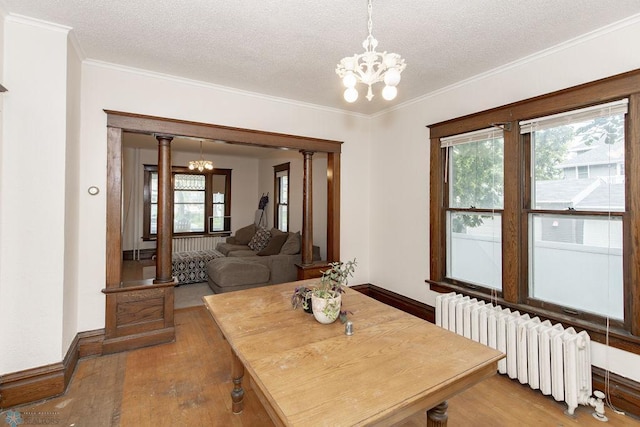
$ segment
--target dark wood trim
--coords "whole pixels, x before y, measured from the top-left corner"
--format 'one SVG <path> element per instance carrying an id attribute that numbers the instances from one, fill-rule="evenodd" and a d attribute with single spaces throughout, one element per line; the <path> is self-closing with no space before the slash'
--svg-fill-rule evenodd
<path id="1" fill-rule="evenodd" d="M 0 410 L 57 396 L 64 393 L 73 375 L 79 359 L 86 356 L 103 354 L 100 344 L 104 336 L 104 330 L 97 330 L 78 333 L 74 338 L 62 362 L 11 373 L 0 376 Z"/>
<path id="2" fill-rule="evenodd" d="M 341 163 L 341 156 L 339 152 L 328 154 L 327 163 L 327 196 L 328 200 L 327 207 L 327 261 L 332 262 L 340 261 L 340 195 Z"/>
<path id="3" fill-rule="evenodd" d="M 137 133 L 160 133 L 173 135 L 224 141 L 231 143 L 253 145 L 270 148 L 283 148 L 318 151 L 330 153 L 340 152 L 342 142 L 308 137 L 232 127 L 151 116 L 108 110 L 103 110 L 108 114 L 107 127 L 119 128 L 125 131 Z"/>
<path id="4" fill-rule="evenodd" d="M 302 211 L 302 236 L 301 251 L 302 265 L 310 265 L 313 261 L 313 184 L 312 159 L 314 152 L 310 151 L 301 151 L 303 158 L 303 180 Z"/>
<path id="5" fill-rule="evenodd" d="M 138 290 L 114 291 L 119 288 L 126 288 L 128 284 L 122 282 L 121 208 L 122 194 L 122 135 L 123 131 L 153 135 L 159 140 L 159 155 L 163 154 L 162 140 L 182 136 L 225 141 L 233 143 L 274 148 L 287 148 L 313 152 L 327 152 L 329 158 L 340 153 L 342 142 L 244 129 L 105 110 L 107 117 L 107 142 L 108 146 L 107 171 L 107 255 L 106 260 L 107 270 L 105 292 L 106 298 L 104 351 L 120 351 L 133 348 L 137 345 L 143 346 L 175 340 L 173 321 L 173 285 L 162 288 L 147 287 Z M 161 242 L 163 236 L 159 235 L 157 241 L 156 282 L 174 283 L 166 272 L 170 270 L 171 241 Z M 339 247 L 340 233 L 328 232 L 328 247 Z M 339 212 L 331 212 L 330 209 L 339 208 L 339 201 L 329 200 L 329 218 L 339 219 Z M 339 170 L 332 169 L 340 164 L 333 162 L 327 168 L 328 175 L 339 176 Z M 332 197 L 339 197 L 339 192 L 331 192 Z M 159 156 L 158 168 L 163 169 Z M 162 222 L 159 217 L 159 230 Z M 309 241 L 311 236 L 307 233 Z"/>
<path id="6" fill-rule="evenodd" d="M 161 135 L 155 135 L 158 142 L 158 206 L 157 210 L 156 271 L 154 283 L 168 283 L 173 281 L 172 272 L 172 249 L 173 227 L 174 205 L 174 181 L 172 172 L 171 147 L 173 136 Z"/>
<path id="7" fill-rule="evenodd" d="M 434 308 L 428 305 L 377 286 L 370 284 L 353 285 L 351 288 L 365 295 L 391 306 L 435 324 L 435 312 Z"/>
<path id="8" fill-rule="evenodd" d="M 459 285 L 463 293 L 489 296 L 473 290 L 477 286 L 446 278 L 446 248 L 445 215 L 447 207 L 447 185 L 444 181 L 444 150 L 440 146 L 440 138 L 485 128 L 492 123 L 503 123 L 511 125 L 511 131 L 505 131 L 505 202 L 503 217 L 502 244 L 503 285 L 501 299 L 525 312 L 531 312 L 588 330 L 597 336 L 602 336 L 606 318 L 588 313 L 569 316 L 565 307 L 535 300 L 528 296 L 528 212 L 542 212 L 531 210 L 529 198 L 530 191 L 529 172 L 530 155 L 527 150 L 531 143 L 526 135 L 520 136 L 518 122 L 524 120 L 628 98 L 629 102 L 626 120 L 625 163 L 625 186 L 626 204 L 625 211 L 612 214 L 623 219 L 624 248 L 623 269 L 625 304 L 624 324 L 618 321 L 612 322 L 616 335 L 611 342 L 613 346 L 640 354 L 640 221 L 640 178 L 640 73 L 640 69 L 458 118 L 430 125 L 430 282 L 436 287 L 443 285 L 442 289 L 452 289 Z M 579 212 L 585 215 L 609 215 L 602 212 Z M 576 213 L 552 211 L 555 215 L 567 215 Z"/>
<path id="9" fill-rule="evenodd" d="M 273 226 L 278 229 L 279 219 L 279 208 L 281 204 L 284 205 L 286 204 L 281 203 L 281 195 L 279 186 L 278 175 L 279 172 L 286 172 L 287 180 L 287 195 L 289 195 L 290 182 L 290 161 L 282 164 L 276 165 L 273 166 L 274 174 L 274 185 L 273 196 L 274 200 L 273 207 Z M 289 210 L 288 208 L 286 231 L 290 231 L 289 229 L 290 217 Z M 289 206 L 289 196 L 288 197 L 286 206 Z"/>
<path id="10" fill-rule="evenodd" d="M 592 365 L 592 380 L 593 390 L 599 390 L 608 393 L 611 403 L 614 407 L 636 417 L 640 417 L 640 383 L 610 372 L 598 367 Z M 607 374 L 609 379 L 607 387 Z M 606 407 L 607 411 L 610 408 Z"/>
<path id="11" fill-rule="evenodd" d="M 633 335 L 640 336 L 640 243 L 640 197 L 632 197 L 630 204 L 626 208 L 627 221 L 623 221 L 623 235 L 628 237 L 624 241 L 623 253 L 630 253 L 629 257 L 623 257 L 623 265 L 625 289 L 625 295 L 629 295 L 625 302 L 625 318 L 627 327 Z M 640 195 L 640 93 L 630 95 L 626 130 L 629 143 L 625 144 L 625 194 Z M 640 89 L 637 85 L 636 90 Z"/>
<path id="12" fill-rule="evenodd" d="M 444 279 L 446 270 L 445 265 L 446 242 L 444 234 L 439 231 L 445 227 L 445 205 L 444 194 L 446 187 L 443 183 L 445 171 L 445 160 L 443 151 L 440 146 L 440 141 L 436 138 L 431 138 L 430 145 L 430 175 L 429 192 L 430 218 L 429 218 L 431 254 L 429 258 L 430 270 L 430 274 L 432 279 L 440 280 Z"/>

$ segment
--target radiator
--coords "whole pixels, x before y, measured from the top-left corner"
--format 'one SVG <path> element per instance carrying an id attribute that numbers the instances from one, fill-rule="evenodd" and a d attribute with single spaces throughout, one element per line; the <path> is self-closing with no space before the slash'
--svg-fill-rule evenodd
<path id="1" fill-rule="evenodd" d="M 507 355 L 498 364 L 498 371 L 547 395 L 552 395 L 556 401 L 564 401 L 568 407 L 567 411 L 571 416 L 579 404 L 588 405 L 592 390 L 590 351 L 590 336 L 584 331 L 578 333 L 572 328 L 565 328 L 560 324 L 552 324 L 548 320 L 542 321 L 537 317 L 531 318 L 527 315 L 454 293 L 440 295 L 436 297 L 436 324 L 453 332 L 501 351 Z"/>
<path id="2" fill-rule="evenodd" d="M 226 237 L 216 236 L 195 236 L 191 237 L 174 237 L 172 240 L 172 253 L 181 252 L 186 252 L 208 250 L 215 249 L 218 242 L 225 242 Z"/>

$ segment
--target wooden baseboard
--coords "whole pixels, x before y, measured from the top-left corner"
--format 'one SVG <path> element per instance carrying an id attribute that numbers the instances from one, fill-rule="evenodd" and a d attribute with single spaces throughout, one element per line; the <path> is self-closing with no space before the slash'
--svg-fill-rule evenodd
<path id="1" fill-rule="evenodd" d="M 610 398 L 612 405 L 628 414 L 640 418 L 640 383 L 634 381 L 613 373 L 609 373 L 609 385 L 608 390 L 605 386 L 606 382 L 605 379 L 606 371 L 598 367 L 592 366 L 592 376 L 593 390 L 608 391 Z M 361 285 L 353 286 L 352 288 L 368 296 L 435 324 L 435 308 L 371 284 Z"/>
<path id="2" fill-rule="evenodd" d="M 593 389 L 608 392 L 609 397 L 611 402 L 614 407 L 634 416 L 640 418 L 640 383 L 631 380 L 614 373 L 609 373 L 609 387 L 606 386 L 606 371 L 601 368 L 592 366 L 592 377 Z"/>
<path id="3" fill-rule="evenodd" d="M 364 284 L 350 287 L 372 298 L 432 323 L 435 323 L 435 309 L 428 305 L 377 286 L 370 284 Z"/>
<path id="4" fill-rule="evenodd" d="M 26 404 L 53 397 L 64 393 L 72 377 L 79 359 L 83 357 L 102 354 L 101 343 L 104 337 L 104 329 L 90 331 L 78 333 L 72 342 L 62 362 L 8 374 L 0 376 L 0 409 Z"/>
<path id="5" fill-rule="evenodd" d="M 175 341 L 175 327 L 166 327 L 166 328 L 143 332 L 138 334 L 133 334 L 107 339 L 105 338 L 102 343 L 102 354 L 108 354 L 132 350 L 138 348 L 146 347 Z"/>

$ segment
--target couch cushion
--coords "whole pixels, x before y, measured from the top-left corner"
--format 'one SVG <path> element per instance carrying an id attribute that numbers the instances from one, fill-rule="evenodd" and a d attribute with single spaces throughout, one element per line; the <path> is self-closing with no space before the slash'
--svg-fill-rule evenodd
<path id="1" fill-rule="evenodd" d="M 243 245 L 247 245 L 251 240 L 255 234 L 257 230 L 256 224 L 251 224 L 247 226 L 239 229 L 235 232 L 235 240 L 237 244 Z"/>
<path id="2" fill-rule="evenodd" d="M 241 245 L 221 242 L 216 245 L 216 250 L 220 252 L 225 256 L 229 256 L 230 253 L 236 251 L 251 251 L 253 256 L 254 254 L 247 245 Z"/>
<path id="3" fill-rule="evenodd" d="M 299 231 L 295 233 L 289 233 L 287 240 L 282 247 L 279 254 L 288 255 L 294 255 L 299 253 L 301 248 L 301 236 Z"/>
<path id="4" fill-rule="evenodd" d="M 259 228 L 256 232 L 248 244 L 249 248 L 257 252 L 260 251 L 266 247 L 271 237 L 270 231 L 264 228 Z"/>
<path id="5" fill-rule="evenodd" d="M 261 256 L 276 255 L 280 253 L 282 247 L 288 238 L 288 233 L 282 233 L 280 234 L 272 235 L 266 247 L 257 253 L 257 255 Z"/>
<path id="6" fill-rule="evenodd" d="M 268 267 L 259 263 L 247 261 L 241 258 L 218 258 L 209 262 L 207 269 L 210 279 L 216 283 L 219 287 L 229 287 L 254 284 L 269 282 L 270 272 Z"/>

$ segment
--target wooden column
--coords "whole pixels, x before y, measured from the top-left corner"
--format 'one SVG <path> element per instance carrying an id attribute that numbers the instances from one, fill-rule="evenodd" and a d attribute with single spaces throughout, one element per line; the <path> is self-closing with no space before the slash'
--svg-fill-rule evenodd
<path id="1" fill-rule="evenodd" d="M 171 144 L 173 136 L 157 134 L 155 136 L 158 142 L 158 199 L 157 222 L 156 277 L 153 283 L 167 283 L 172 281 L 172 270 L 171 255 L 172 251 L 173 217 L 173 201 L 171 165 Z"/>
<path id="2" fill-rule="evenodd" d="M 313 181 L 312 176 L 312 157 L 314 153 L 313 151 L 300 150 L 304 157 L 303 168 L 303 213 L 302 236 L 302 245 L 301 249 L 302 259 L 302 265 L 310 265 L 313 261 L 313 204 L 312 185 Z"/>

